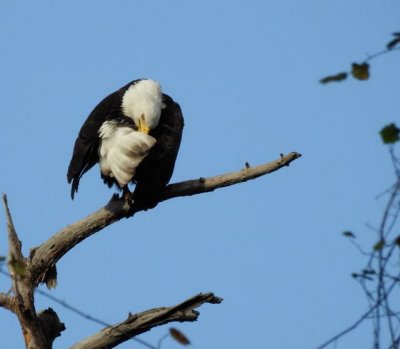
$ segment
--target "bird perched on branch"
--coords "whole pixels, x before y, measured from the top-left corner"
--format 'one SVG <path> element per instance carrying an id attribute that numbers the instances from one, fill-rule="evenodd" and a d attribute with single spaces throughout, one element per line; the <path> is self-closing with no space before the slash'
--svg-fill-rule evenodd
<path id="1" fill-rule="evenodd" d="M 172 175 L 181 140 L 184 123 L 180 106 L 170 97 L 162 92 L 160 84 L 154 80 L 146 79 L 139 79 L 129 83 L 105 98 L 94 108 L 83 125 L 76 140 L 71 161 L 69 165 L 67 177 L 68 183 L 72 182 L 71 193 L 72 200 L 78 191 L 79 182 L 83 174 L 99 162 L 102 180 L 110 187 L 114 185 L 129 194 L 128 183 L 136 183 L 133 197 L 135 203 L 139 203 L 143 208 L 151 208 L 157 204 L 161 192 L 168 183 Z"/>

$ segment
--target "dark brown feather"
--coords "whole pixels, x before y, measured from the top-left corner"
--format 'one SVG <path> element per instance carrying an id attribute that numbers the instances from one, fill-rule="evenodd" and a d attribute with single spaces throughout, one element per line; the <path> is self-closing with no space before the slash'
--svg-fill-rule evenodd
<path id="1" fill-rule="evenodd" d="M 120 105 L 119 90 L 101 101 L 90 114 L 81 129 L 75 143 L 72 158 L 69 165 L 67 176 L 68 183 L 72 182 L 71 193 L 71 197 L 74 198 L 74 194 L 78 191 L 79 181 L 82 175 L 93 167 L 99 160 L 98 155 L 99 139 L 98 132 L 103 122 L 108 119 L 117 118 L 121 114 L 120 109 L 116 109 L 116 105 Z"/>
<path id="2" fill-rule="evenodd" d="M 151 208 L 155 206 L 159 200 L 159 196 L 164 188 L 168 183 L 173 173 L 174 168 L 181 141 L 184 124 L 183 116 L 179 105 L 175 102 L 168 95 L 163 95 L 163 101 L 166 106 L 162 111 L 159 125 L 150 133 L 157 141 L 147 157 L 142 161 L 137 170 L 134 180 L 136 183 L 134 194 L 135 205 L 145 208 Z"/>
<path id="3" fill-rule="evenodd" d="M 143 208 L 153 207 L 157 204 L 160 193 L 168 183 L 172 175 L 181 140 L 184 123 L 180 106 L 168 96 L 163 93 L 163 102 L 165 106 L 161 113 L 159 125 L 149 133 L 157 140 L 149 154 L 139 166 L 132 182 L 136 183 L 135 194 L 135 202 Z M 123 114 L 121 108 L 122 98 L 126 90 L 133 84 L 141 80 L 135 80 L 103 99 L 92 111 L 83 125 L 76 140 L 72 157 L 68 170 L 67 177 L 68 183 L 72 182 L 71 193 L 72 200 L 78 191 L 79 182 L 82 175 L 93 167 L 99 160 L 99 148 L 100 144 L 99 129 L 106 120 L 120 120 L 121 124 L 129 124 L 134 128 L 136 127 L 131 119 L 126 118 Z M 102 175 L 103 181 L 110 187 L 114 185 L 120 188 L 115 178 Z"/>

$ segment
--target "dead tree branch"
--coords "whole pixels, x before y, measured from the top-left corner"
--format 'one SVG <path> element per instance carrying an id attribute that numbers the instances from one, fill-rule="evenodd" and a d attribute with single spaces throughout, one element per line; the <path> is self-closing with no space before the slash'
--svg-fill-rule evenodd
<path id="1" fill-rule="evenodd" d="M 129 198 L 114 196 L 107 205 L 85 218 L 62 229 L 38 247 L 31 250 L 29 258 L 25 258 L 22 253 L 22 246 L 13 224 L 6 196 L 2 195 L 6 213 L 9 241 L 9 256 L 8 265 L 13 284 L 11 295 L 0 293 L 0 305 L 14 312 L 19 320 L 25 340 L 26 348 L 33 349 L 51 349 L 53 341 L 65 328 L 55 312 L 50 308 L 39 313 L 36 312 L 34 304 L 34 291 L 40 282 L 46 282 L 48 286 L 54 287 L 56 278 L 56 264 L 66 253 L 83 240 L 120 219 L 132 217 L 135 213 L 145 209 L 132 202 Z M 152 328 L 173 321 L 195 321 L 199 314 L 195 309 L 204 303 L 219 303 L 223 300 L 210 293 L 198 295 L 176 306 L 151 310 L 128 317 L 124 322 L 104 328 L 101 332 L 76 344 L 74 349 L 91 348 L 111 348 L 141 333 L 148 331 Z M 302 155 L 296 153 L 289 153 L 274 161 L 255 167 L 246 166 L 240 171 L 213 177 L 186 181 L 169 185 L 160 197 L 159 202 L 181 196 L 186 196 L 209 192 L 216 189 L 244 182 L 275 171 L 288 165 Z"/>
<path id="2" fill-rule="evenodd" d="M 125 341 L 129 340 L 135 336 L 148 331 L 157 326 L 176 321 L 182 322 L 185 321 L 196 321 L 200 313 L 193 309 L 200 307 L 203 303 L 217 304 L 221 302 L 221 298 L 215 296 L 211 293 L 199 294 L 175 306 L 158 308 L 146 311 L 133 315 L 130 314 L 126 320 L 115 325 L 107 327 L 95 334 L 75 344 L 71 349 L 107 349 L 112 348 Z"/>
<path id="3" fill-rule="evenodd" d="M 49 338 L 43 330 L 40 316 L 37 315 L 34 304 L 34 286 L 31 282 L 30 264 L 24 257 L 22 253 L 22 245 L 19 239 L 13 223 L 6 195 L 3 193 L 3 202 L 5 210 L 7 224 L 9 247 L 8 267 L 13 283 L 13 297 L 8 297 L 8 299 L 3 296 L 4 305 L 11 308 L 18 318 L 25 342 L 26 348 L 33 349 L 50 349 L 52 346 L 52 342 Z"/>
<path id="4" fill-rule="evenodd" d="M 76 245 L 93 234 L 115 222 L 123 218 L 127 218 L 142 210 L 141 208 L 136 208 L 132 211 L 131 206 L 126 200 L 113 198 L 106 206 L 100 209 L 83 219 L 64 228 L 54 235 L 41 245 L 31 251 L 30 257 L 33 282 L 36 286 L 40 283 L 46 281 L 46 276 L 49 270 L 54 267 L 58 260 Z M 286 155 L 282 155 L 279 159 L 262 165 L 253 167 L 247 166 L 242 170 L 213 177 L 196 179 L 168 185 L 159 202 L 168 200 L 176 197 L 187 196 L 209 192 L 216 189 L 240 183 L 274 172 L 288 165 L 302 155 L 294 152 Z"/>
<path id="5" fill-rule="evenodd" d="M 2 307 L 12 312 L 14 312 L 12 304 L 12 298 L 8 295 L 4 293 L 0 293 L 0 307 Z"/>
<path id="6" fill-rule="evenodd" d="M 13 267 L 12 261 L 23 263 L 24 257 L 22 253 L 22 246 L 21 242 L 18 237 L 14 226 L 10 211 L 8 205 L 7 196 L 3 193 L 3 203 L 7 222 L 7 226 L 9 246 L 9 262 L 10 260 L 9 266 Z M 14 270 L 10 270 L 10 272 L 14 272 Z"/>

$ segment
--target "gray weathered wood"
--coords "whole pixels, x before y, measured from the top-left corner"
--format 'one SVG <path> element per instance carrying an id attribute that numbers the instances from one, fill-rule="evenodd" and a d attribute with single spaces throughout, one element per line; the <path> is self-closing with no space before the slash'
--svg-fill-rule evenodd
<path id="1" fill-rule="evenodd" d="M 56 313 L 51 308 L 37 315 L 34 305 L 34 291 L 40 282 L 44 282 L 51 286 L 55 286 L 56 263 L 69 251 L 80 242 L 109 225 L 123 218 L 131 217 L 136 213 L 144 209 L 131 202 L 129 197 L 113 197 L 107 205 L 85 218 L 62 229 L 39 246 L 31 250 L 29 258 L 23 256 L 20 242 L 12 220 L 5 194 L 3 200 L 6 213 L 9 241 L 9 268 L 13 283 L 12 295 L 0 293 L 0 306 L 13 311 L 18 317 L 25 340 L 26 349 L 51 349 L 53 340 L 64 330 L 64 325 L 59 321 Z M 160 308 L 129 316 L 125 321 L 115 325 L 107 327 L 98 333 L 76 344 L 72 349 L 92 349 L 111 348 L 141 333 L 148 331 L 152 328 L 173 321 L 195 321 L 199 314 L 195 309 L 204 303 L 218 303 L 222 300 L 211 293 L 198 295 L 174 307 Z M 244 182 L 278 170 L 288 165 L 302 155 L 296 153 L 289 153 L 274 161 L 259 166 L 251 167 L 246 163 L 245 168 L 239 171 L 208 178 L 201 178 L 168 185 L 162 194 L 159 202 L 181 196 L 188 196 L 212 191 L 216 189 Z M 53 318 L 57 318 L 58 326 L 47 326 L 47 323 L 54 323 Z"/>
<path id="2" fill-rule="evenodd" d="M 99 332 L 91 336 L 86 338 L 72 346 L 71 349 L 109 349 L 114 347 L 121 343 L 130 339 L 157 326 L 176 321 L 196 321 L 200 314 L 194 309 L 205 303 L 217 304 L 221 302 L 221 298 L 216 297 L 211 293 L 199 294 L 175 306 L 152 309 L 144 312 L 133 315 L 129 315 L 125 321 L 105 328 Z"/>
<path id="3" fill-rule="evenodd" d="M 33 349 L 51 349 L 51 344 L 46 339 L 41 329 L 34 305 L 34 298 L 33 294 L 35 288 L 32 284 L 30 275 L 29 264 L 24 257 L 21 250 L 22 246 L 13 223 L 10 211 L 8 205 L 7 196 L 3 193 L 3 203 L 6 215 L 9 247 L 9 256 L 8 261 L 9 271 L 12 278 L 14 297 L 12 298 L 13 302 L 13 311 L 18 318 L 24 339 L 26 348 Z M 10 300 L 8 304 L 12 305 Z"/>
<path id="4" fill-rule="evenodd" d="M 106 206 L 100 209 L 83 219 L 64 228 L 50 238 L 38 247 L 32 250 L 30 256 L 32 267 L 33 280 L 36 285 L 41 282 L 45 282 L 45 276 L 48 270 L 55 265 L 58 260 L 77 244 L 107 226 L 123 218 L 127 218 L 142 209 L 134 208 L 123 198 L 117 199 L 112 198 Z M 182 196 L 187 196 L 209 192 L 224 187 L 244 182 L 276 171 L 283 167 L 288 166 L 293 161 L 300 157 L 300 154 L 293 152 L 286 155 L 282 155 L 279 159 L 259 166 L 251 167 L 246 164 L 245 168 L 239 171 L 208 178 L 201 178 L 168 185 L 159 202 Z"/>

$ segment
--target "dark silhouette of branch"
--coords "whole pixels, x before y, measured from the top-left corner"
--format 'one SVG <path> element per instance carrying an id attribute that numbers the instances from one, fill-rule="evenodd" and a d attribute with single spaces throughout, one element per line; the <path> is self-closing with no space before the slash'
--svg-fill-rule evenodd
<path id="1" fill-rule="evenodd" d="M 352 275 L 360 284 L 367 299 L 369 308 L 356 322 L 333 337 L 317 348 L 322 349 L 335 342 L 341 337 L 354 330 L 363 322 L 367 320 L 371 321 L 373 326 L 373 348 L 389 347 L 391 349 L 398 349 L 400 345 L 399 341 L 400 323 L 400 318 L 399 313 L 395 307 L 398 307 L 397 298 L 391 295 L 396 286 L 398 287 L 400 283 L 400 271 L 398 265 L 398 256 L 397 252 L 400 245 L 400 236 L 397 229 L 400 215 L 400 163 L 392 148 L 390 148 L 390 155 L 396 177 L 395 184 L 391 186 L 384 193 L 387 197 L 379 227 L 372 230 L 376 237 L 376 242 L 369 253 L 364 253 L 362 248 L 358 244 L 351 240 L 362 253 L 368 257 L 368 261 L 365 268 L 359 273 L 353 273 Z"/>
<path id="2" fill-rule="evenodd" d="M 132 217 L 135 213 L 143 210 L 143 208 L 132 206 L 129 201 L 122 198 L 113 197 L 105 207 L 101 208 L 87 217 L 62 229 L 37 248 L 31 250 L 30 259 L 33 281 L 36 286 L 40 283 L 46 281 L 46 276 L 49 270 L 54 267 L 58 260 L 77 244 L 107 226 L 123 218 Z M 247 166 L 243 169 L 237 172 L 229 173 L 213 177 L 196 179 L 168 185 L 161 197 L 160 202 L 182 196 L 187 196 L 209 192 L 224 187 L 244 182 L 278 170 L 283 167 L 288 166 L 293 161 L 300 157 L 300 154 L 294 152 L 286 155 L 282 155 L 279 159 L 262 165 L 253 167 Z"/>
<path id="3" fill-rule="evenodd" d="M 384 300 L 383 296 L 382 298 L 378 299 L 376 303 L 366 312 L 362 315 L 361 314 L 360 318 L 351 325 L 334 336 L 316 348 L 318 349 L 322 349 L 335 342 L 343 336 L 357 328 L 361 323 L 367 319 L 369 319 L 371 314 L 379 307 L 380 307 L 382 303 Z M 386 296 L 389 295 L 397 284 L 397 281 L 393 281 L 386 293 Z"/>
<path id="4" fill-rule="evenodd" d="M 370 61 L 375 59 L 380 56 L 387 54 L 394 51 L 400 50 L 400 47 L 396 47 L 396 48 L 382 50 L 382 51 L 375 53 L 371 55 L 367 55 L 367 59 L 363 62 L 370 62 Z"/>
<path id="5" fill-rule="evenodd" d="M 199 315 L 195 309 L 205 303 L 218 304 L 223 300 L 215 296 L 211 293 L 199 294 L 175 306 L 158 308 L 133 315 L 130 314 L 126 320 L 115 325 L 104 328 L 103 330 L 75 344 L 71 349 L 107 349 L 112 348 L 125 341 L 135 336 L 148 331 L 154 327 L 175 321 L 196 321 Z"/>

